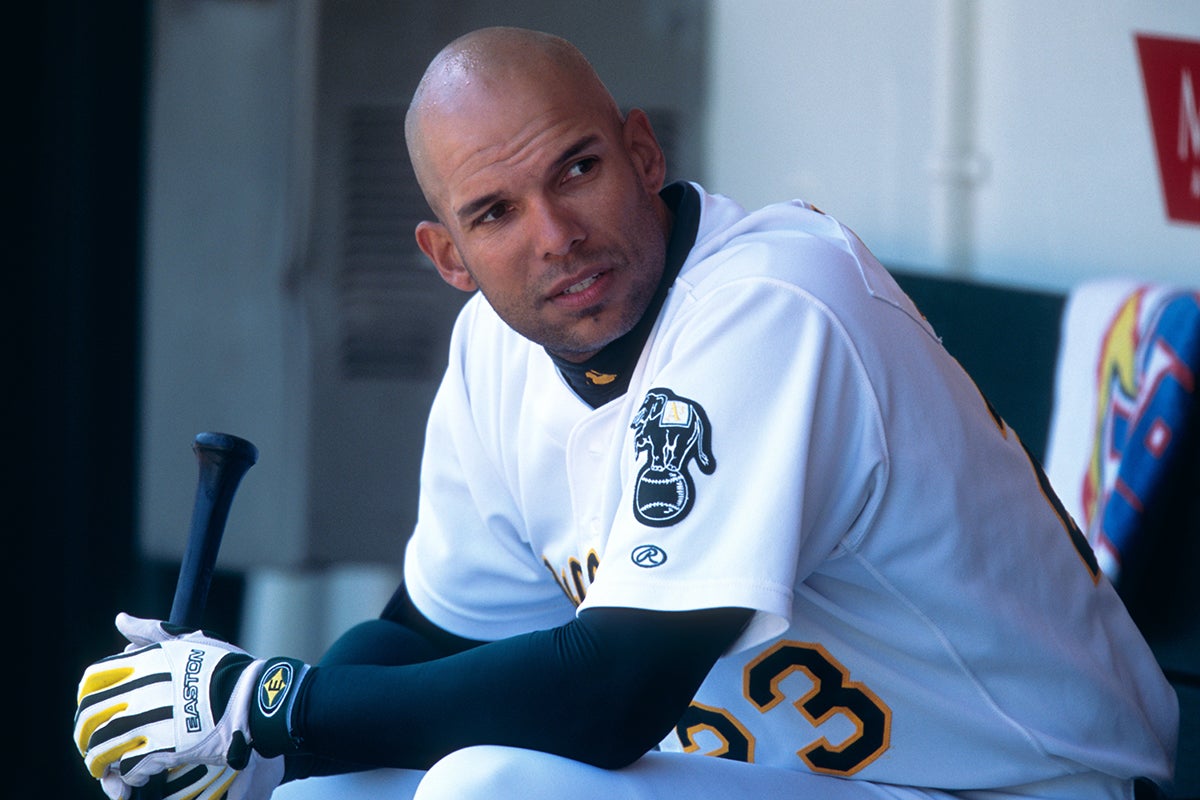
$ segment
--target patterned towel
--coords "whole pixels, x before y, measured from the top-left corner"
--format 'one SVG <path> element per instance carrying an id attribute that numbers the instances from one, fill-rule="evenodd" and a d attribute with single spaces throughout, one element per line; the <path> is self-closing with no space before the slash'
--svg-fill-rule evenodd
<path id="1" fill-rule="evenodd" d="M 1142 514 L 1170 466 L 1188 420 L 1200 418 L 1189 411 L 1197 399 L 1197 380 L 1200 375 L 1200 291 L 1120 280 L 1104 280 L 1081 284 L 1068 298 L 1064 315 L 1045 471 L 1064 504 L 1091 541 L 1101 567 L 1114 583 L 1145 543 Z"/>

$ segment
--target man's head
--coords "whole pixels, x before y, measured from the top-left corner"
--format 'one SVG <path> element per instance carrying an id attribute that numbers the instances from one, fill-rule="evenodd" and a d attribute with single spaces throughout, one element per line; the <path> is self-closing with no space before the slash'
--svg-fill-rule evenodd
<path id="1" fill-rule="evenodd" d="M 662 274 L 670 216 L 658 193 L 665 177 L 665 160 L 645 114 L 636 109 L 625 117 L 584 56 L 568 42 L 546 34 L 514 28 L 488 28 L 465 35 L 444 48 L 430 64 L 415 94 L 406 119 L 406 139 L 417 178 L 438 221 L 421 222 L 416 231 L 418 244 L 448 283 L 465 291 L 480 289 L 494 309 L 517 332 L 568 359 L 581 361 L 631 329 L 646 309 Z"/>

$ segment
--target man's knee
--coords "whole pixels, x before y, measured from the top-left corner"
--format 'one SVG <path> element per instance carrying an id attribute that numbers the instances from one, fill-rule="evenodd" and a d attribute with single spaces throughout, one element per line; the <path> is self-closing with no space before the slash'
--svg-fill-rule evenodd
<path id="1" fill-rule="evenodd" d="M 471 747 L 451 753 L 429 769 L 418 788 L 413 800 L 492 800 L 497 797 L 546 798 L 570 795 L 569 777 L 561 774 L 563 768 L 572 762 L 542 753 L 516 748 L 485 745 Z"/>
<path id="2" fill-rule="evenodd" d="M 342 800 L 411 800 L 424 773 L 416 770 L 390 769 L 376 769 L 367 771 L 320 777 L 313 777 L 284 784 L 275 790 L 271 800 L 328 800 L 333 797 Z"/>

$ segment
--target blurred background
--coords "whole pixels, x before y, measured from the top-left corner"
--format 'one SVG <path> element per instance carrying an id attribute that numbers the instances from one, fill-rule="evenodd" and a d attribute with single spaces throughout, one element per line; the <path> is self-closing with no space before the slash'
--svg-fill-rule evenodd
<path id="1" fill-rule="evenodd" d="M 414 511 L 424 416 L 440 375 L 450 324 L 464 297 L 442 284 L 412 243 L 412 227 L 427 215 L 401 141 L 403 113 L 426 62 L 452 37 L 485 24 L 516 24 L 563 34 L 586 52 L 623 106 L 647 108 L 668 155 L 671 177 L 693 179 L 750 207 L 801 196 L 848 224 L 889 267 L 1062 293 L 1086 280 L 1112 276 L 1194 285 L 1200 281 L 1200 213 L 1168 211 L 1136 36 L 1200 40 L 1200 5 L 1192 0 L 1005 0 L 820 0 L 515 0 L 502 6 L 470 0 L 168 0 L 110 3 L 48 0 L 25 10 L 35 25 L 17 29 L 12 68 L 24 114 L 15 161 L 14 290 L 9 299 L 18 410 L 13 419 L 16 570 L 9 582 L 22 625 L 9 656 L 22 662 L 17 736 L 22 745 L 12 796 L 100 797 L 69 742 L 75 682 L 86 663 L 120 646 L 110 622 L 118 609 L 160 618 L 168 612 L 196 485 L 195 433 L 215 429 L 249 438 L 262 453 L 233 504 L 206 625 L 254 651 L 313 658 L 347 625 L 378 612 L 396 584 Z M 1178 169 L 1189 170 L 1200 206 L 1200 105 L 1178 92 Z"/>

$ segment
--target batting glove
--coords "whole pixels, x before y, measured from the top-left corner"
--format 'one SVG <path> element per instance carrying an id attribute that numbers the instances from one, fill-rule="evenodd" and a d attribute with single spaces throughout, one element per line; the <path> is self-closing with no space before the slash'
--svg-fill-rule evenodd
<path id="1" fill-rule="evenodd" d="M 253 752 L 248 768 L 239 771 L 227 766 L 222 767 L 204 764 L 179 766 L 168 771 L 162 789 L 162 800 L 267 800 L 282 781 L 284 767 L 282 757 L 266 759 Z M 105 792 L 113 800 L 127 800 L 133 791 L 116 772 L 110 772 L 100 779 Z"/>
<path id="2" fill-rule="evenodd" d="M 203 764 L 177 767 L 168 772 L 163 790 L 163 800 L 267 800 L 282 781 L 284 766 L 282 757 L 267 759 L 253 752 L 248 767 L 240 771 L 228 766 L 221 767 Z M 127 792 L 130 788 L 118 780 Z"/>
<path id="3" fill-rule="evenodd" d="M 166 774 L 161 796 L 165 800 L 229 800 L 227 793 L 234 779 L 239 773 L 230 767 L 219 767 L 211 765 L 194 765 L 174 768 Z M 125 800 L 131 795 L 132 789 L 123 782 L 118 774 L 110 772 L 100 779 L 105 794 L 113 800 Z"/>
<path id="4" fill-rule="evenodd" d="M 290 709 L 309 667 L 291 658 L 255 659 L 242 650 L 199 631 L 184 632 L 166 623 L 120 615 L 116 626 L 131 642 L 123 652 L 92 664 L 80 681 L 74 733 L 77 746 L 92 776 L 99 779 L 108 797 L 125 798 L 128 787 L 144 785 L 154 774 L 179 768 L 205 765 L 247 772 L 245 776 L 230 775 L 230 798 L 266 796 L 282 776 L 282 759 L 253 758 L 251 730 L 262 740 L 258 751 L 270 756 L 297 749 L 288 727 Z"/>
<path id="5" fill-rule="evenodd" d="M 282 781 L 285 766 L 283 757 L 265 758 L 252 750 L 248 765 L 240 771 L 228 766 L 221 768 L 211 765 L 180 766 L 170 771 L 163 793 L 164 800 L 267 800 Z M 237 651 L 238 649 L 203 633 L 180 628 L 169 623 L 119 614 L 116 620 L 116 628 L 128 641 L 126 652 L 168 640 L 188 636 Z M 117 773 L 110 773 L 110 783 L 116 783 L 128 795 L 130 790 Z"/>
<path id="6" fill-rule="evenodd" d="M 163 790 L 163 800 L 227 800 L 227 793 L 239 773 L 231 767 L 222 767 L 213 765 L 199 764 L 197 765 L 176 767 L 168 772 Z"/>

